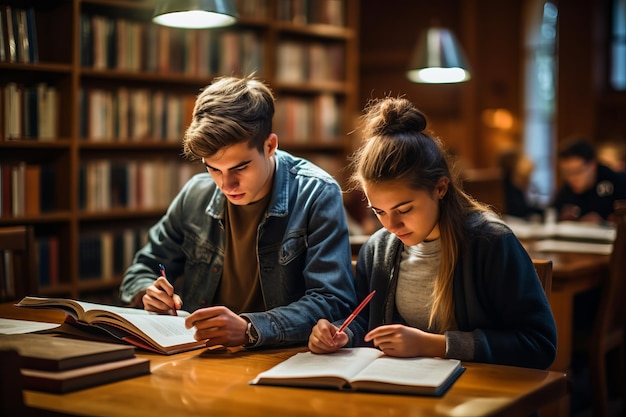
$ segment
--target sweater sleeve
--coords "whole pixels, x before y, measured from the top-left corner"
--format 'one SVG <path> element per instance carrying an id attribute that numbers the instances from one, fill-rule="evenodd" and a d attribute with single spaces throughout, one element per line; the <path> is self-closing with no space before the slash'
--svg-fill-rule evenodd
<path id="1" fill-rule="evenodd" d="M 502 225 L 504 232 L 495 234 L 488 238 L 482 236 L 468 245 L 455 274 L 455 306 L 458 329 L 446 333 L 447 356 L 465 360 L 545 369 L 550 366 L 556 355 L 556 327 L 550 306 L 529 256 L 519 241 L 507 227 Z"/>

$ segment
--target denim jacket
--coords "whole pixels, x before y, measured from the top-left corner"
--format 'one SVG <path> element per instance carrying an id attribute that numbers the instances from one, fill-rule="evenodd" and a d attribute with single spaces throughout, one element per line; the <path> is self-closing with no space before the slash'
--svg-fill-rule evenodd
<path id="1" fill-rule="evenodd" d="M 259 337 L 255 346 L 293 344 L 306 342 L 312 328 L 320 317 L 335 321 L 347 317 L 357 302 L 352 275 L 351 256 L 346 219 L 340 187 L 335 180 L 322 170 L 309 162 L 279 150 L 275 153 L 276 167 L 271 197 L 265 219 L 258 227 L 256 255 L 260 271 L 260 285 L 267 311 L 241 314 L 253 323 Z M 225 245 L 224 214 L 226 199 L 207 172 L 191 178 L 172 202 L 166 213 L 149 231 L 148 243 L 138 251 L 121 284 L 120 295 L 123 302 L 130 303 L 136 295 L 152 284 L 159 276 L 158 265 L 165 264 L 169 278 L 183 277 L 182 293 L 183 309 L 189 311 L 211 306 L 222 276 Z"/>

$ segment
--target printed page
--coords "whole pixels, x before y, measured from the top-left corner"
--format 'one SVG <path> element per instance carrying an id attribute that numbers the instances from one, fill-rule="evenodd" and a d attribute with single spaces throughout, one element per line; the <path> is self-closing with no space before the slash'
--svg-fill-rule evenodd
<path id="1" fill-rule="evenodd" d="M 5 318 L 0 318 L 0 334 L 22 334 L 48 330 L 56 328 L 61 325 L 57 323 L 48 323 L 24 320 L 9 319 Z"/>
<path id="2" fill-rule="evenodd" d="M 444 383 L 448 378 L 460 365 L 461 361 L 435 358 L 401 358 L 381 357 L 373 362 L 355 377 L 352 381 L 374 381 L 402 385 L 409 385 L 431 387 L 437 387 Z"/>
<path id="3" fill-rule="evenodd" d="M 100 317 L 97 322 L 109 323 L 124 328 L 129 328 L 128 322 L 135 328 L 130 331 L 156 342 L 159 346 L 168 347 L 193 343 L 198 343 L 194 338 L 195 328 L 185 329 L 185 318 L 181 316 L 146 314 L 134 314 L 118 313 L 120 319 L 116 319 L 114 316 L 106 317 Z"/>
<path id="4" fill-rule="evenodd" d="M 540 252 L 566 252 L 583 253 L 602 254 L 607 255 L 611 254 L 613 246 L 611 243 L 591 243 L 548 239 L 538 241 L 534 242 L 529 246 L 532 250 Z"/>
<path id="5" fill-rule="evenodd" d="M 137 308 L 122 307 L 93 303 L 81 301 L 74 301 L 82 307 L 85 312 L 99 310 L 116 313 L 117 314 L 124 314 L 147 315 L 158 315 L 157 313 L 149 312 L 145 310 Z M 177 313 L 180 317 L 185 317 L 189 315 L 188 311 L 178 310 Z"/>
<path id="6" fill-rule="evenodd" d="M 336 377 L 348 380 L 358 373 L 373 360 L 382 355 L 382 352 L 376 349 L 368 348 L 354 348 L 352 349 L 342 349 L 337 352 L 330 354 L 314 354 L 310 352 L 305 352 L 299 353 L 286 360 L 267 371 L 258 375 L 252 383 L 256 383 L 260 378 L 267 379 L 311 378 L 318 377 Z"/>

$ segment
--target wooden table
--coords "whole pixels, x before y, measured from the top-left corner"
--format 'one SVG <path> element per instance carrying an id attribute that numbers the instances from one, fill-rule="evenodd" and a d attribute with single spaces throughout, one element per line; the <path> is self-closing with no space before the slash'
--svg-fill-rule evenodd
<path id="1" fill-rule="evenodd" d="M 172 417 L 193 415 L 236 416 L 322 416 L 327 417 L 376 416 L 489 416 L 526 417 L 534 411 L 566 394 L 566 376 L 560 372 L 473 363 L 464 363 L 466 370 L 445 395 L 439 398 L 365 393 L 349 393 L 323 390 L 262 386 L 252 386 L 247 383 L 257 375 L 305 348 L 291 348 L 231 353 L 211 353 L 204 350 L 197 350 L 170 356 L 164 356 L 138 351 L 137 355 L 151 359 L 151 374 L 62 395 L 25 390 L 25 402 L 31 406 L 61 412 L 93 416 Z M 64 317 L 56 311 L 39 311 L 17 308 L 3 303 L 0 307 L 0 317 L 59 322 Z"/>

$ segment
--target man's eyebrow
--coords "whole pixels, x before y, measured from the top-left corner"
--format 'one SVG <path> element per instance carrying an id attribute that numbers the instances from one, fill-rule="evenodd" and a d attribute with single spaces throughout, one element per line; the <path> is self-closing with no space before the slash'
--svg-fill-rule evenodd
<path id="1" fill-rule="evenodd" d="M 246 165 L 253 161 L 251 160 L 247 160 L 239 163 L 232 167 L 228 168 L 229 171 L 238 169 L 245 165 Z M 202 161 L 205 166 L 210 169 L 219 171 L 218 169 L 211 166 L 203 160 L 204 161 Z"/>
<path id="2" fill-rule="evenodd" d="M 412 200 L 406 200 L 408 201 L 401 202 L 392 207 L 391 206 L 391 210 L 395 209 L 403 205 L 408 204 L 412 202 Z M 368 204 L 368 207 L 375 210 L 381 210 L 373 206 Z"/>

